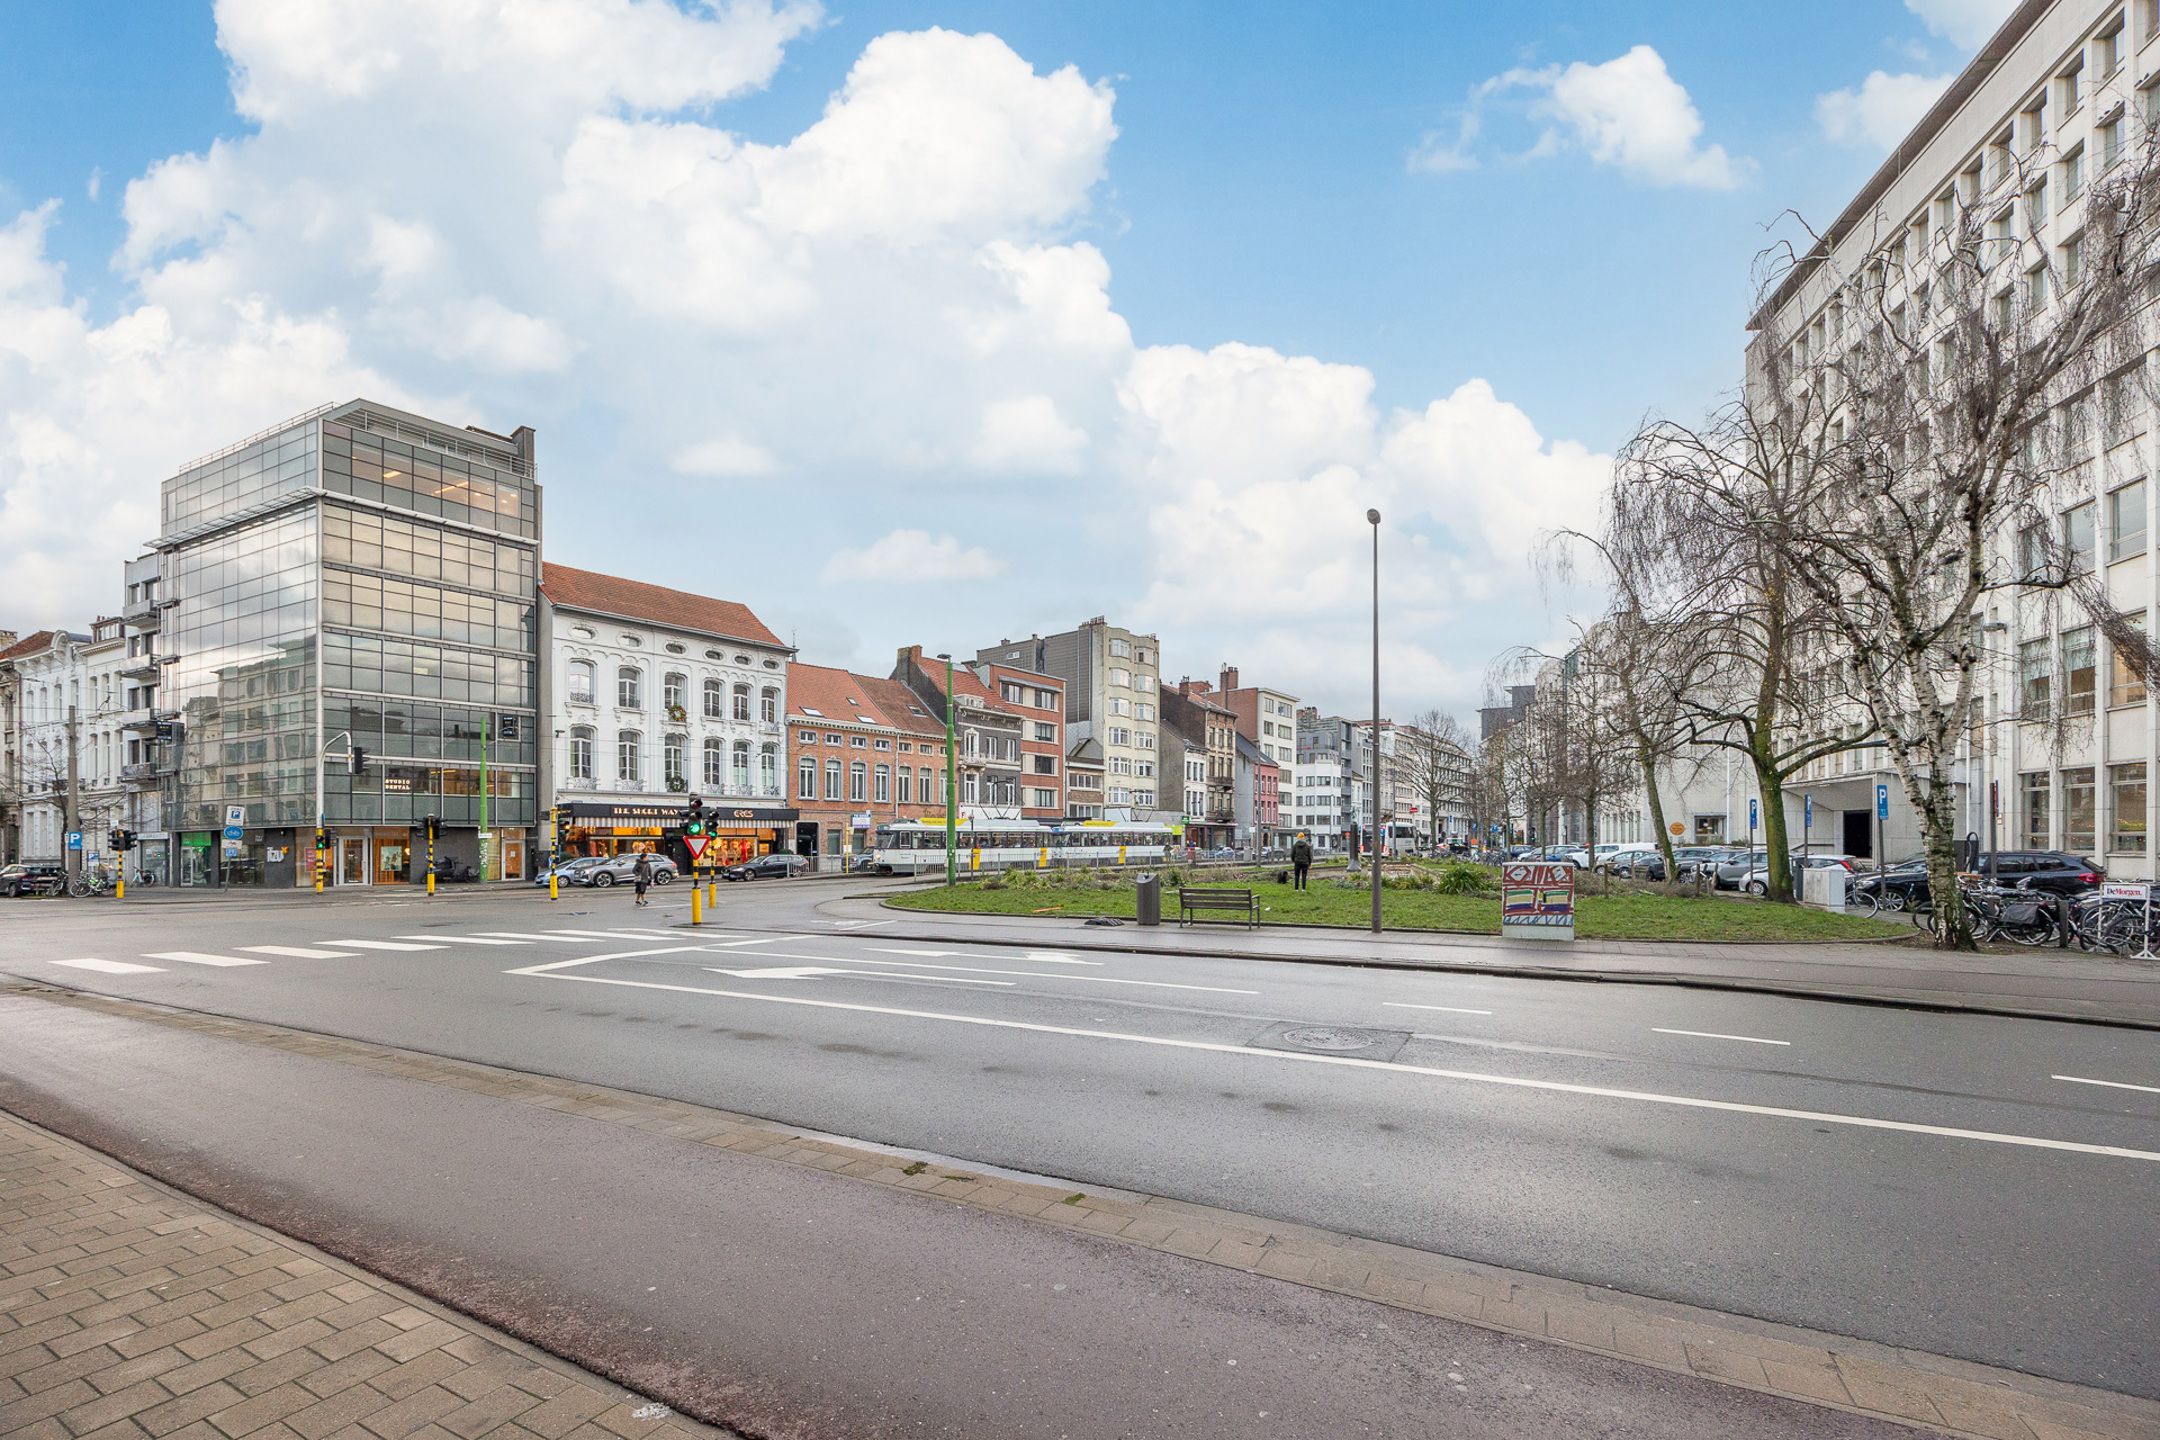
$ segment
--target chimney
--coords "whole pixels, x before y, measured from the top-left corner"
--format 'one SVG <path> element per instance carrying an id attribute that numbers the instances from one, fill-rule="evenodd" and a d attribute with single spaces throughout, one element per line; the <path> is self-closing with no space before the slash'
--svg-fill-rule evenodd
<path id="1" fill-rule="evenodd" d="M 1220 667 L 1219 688 L 1225 693 L 1233 691 L 1239 688 L 1239 670 L 1235 667 L 1226 664 Z"/>

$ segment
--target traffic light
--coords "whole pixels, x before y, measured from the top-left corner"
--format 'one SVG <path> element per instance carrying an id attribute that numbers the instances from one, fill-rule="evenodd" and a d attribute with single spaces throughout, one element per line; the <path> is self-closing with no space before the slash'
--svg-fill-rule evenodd
<path id="1" fill-rule="evenodd" d="M 109 850 L 116 854 L 124 851 L 123 837 L 125 833 L 121 828 L 115 827 L 108 831 Z"/>
<path id="2" fill-rule="evenodd" d="M 431 846 L 438 840 L 440 823 L 439 817 L 433 814 L 428 814 L 424 821 L 426 839 Z"/>
<path id="3" fill-rule="evenodd" d="M 682 832 L 687 836 L 703 836 L 706 832 L 707 818 L 701 797 L 693 796 L 689 797 Z"/>
<path id="4" fill-rule="evenodd" d="M 349 762 L 350 774 L 355 777 L 363 776 L 366 772 L 368 751 L 362 747 L 352 746 L 349 751 Z"/>
<path id="5" fill-rule="evenodd" d="M 319 852 L 327 850 L 329 846 L 328 832 L 325 827 L 318 826 L 315 831 L 315 849 Z"/>

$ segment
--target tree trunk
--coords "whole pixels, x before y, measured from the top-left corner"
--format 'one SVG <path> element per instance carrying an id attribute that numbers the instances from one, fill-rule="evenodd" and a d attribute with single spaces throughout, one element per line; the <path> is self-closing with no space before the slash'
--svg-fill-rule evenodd
<path id="1" fill-rule="evenodd" d="M 1667 831 L 1662 804 L 1656 781 L 1656 758 L 1648 746 L 1638 746 L 1638 760 L 1657 845 L 1665 867 L 1667 894 L 1677 893 L 1680 881 L 1670 836 Z"/>
<path id="2" fill-rule="evenodd" d="M 1766 852 L 1765 870 L 1768 900 L 1789 903 L 1794 900 L 1787 825 L 1783 802 L 1783 777 L 1773 756 L 1768 751 L 1772 737 L 1759 731 L 1750 752 L 1756 778 L 1761 813 L 1763 841 Z"/>
<path id="3" fill-rule="evenodd" d="M 1951 811 L 1952 789 L 1929 781 L 1924 796 L 1912 797 L 1925 817 L 1924 832 L 1931 904 L 1935 915 L 1935 948 L 1968 952 L 1978 948 L 1957 880 L 1956 844 Z"/>

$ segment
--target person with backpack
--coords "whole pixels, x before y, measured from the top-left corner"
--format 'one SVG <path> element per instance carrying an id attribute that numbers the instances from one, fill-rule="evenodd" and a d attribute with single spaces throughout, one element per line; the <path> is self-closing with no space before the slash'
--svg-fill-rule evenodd
<path id="1" fill-rule="evenodd" d="M 1294 888 L 1300 890 L 1308 889 L 1308 874 L 1312 863 L 1313 855 L 1312 846 L 1301 832 L 1291 848 L 1291 857 L 1294 874 Z"/>
<path id="2" fill-rule="evenodd" d="M 635 889 L 635 903 L 639 908 L 648 906 L 648 890 L 652 880 L 653 870 L 649 851 L 640 850 L 633 868 L 633 877 Z"/>

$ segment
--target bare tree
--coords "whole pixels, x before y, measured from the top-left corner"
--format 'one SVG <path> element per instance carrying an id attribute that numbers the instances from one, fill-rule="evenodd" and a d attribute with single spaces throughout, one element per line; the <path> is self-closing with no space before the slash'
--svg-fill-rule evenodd
<path id="1" fill-rule="evenodd" d="M 2027 189 L 2054 157 L 2037 146 L 2020 157 L 1996 150 L 1985 186 L 1971 186 L 1919 236 L 1901 222 L 1817 240 L 1796 264 L 1783 267 L 1749 353 L 1748 405 L 1752 427 L 1807 458 L 1770 530 L 1784 572 L 1812 598 L 1836 639 L 1841 687 L 1882 740 L 1920 822 L 1942 945 L 1968 949 L 1973 941 L 1956 884 L 1954 767 L 1976 724 L 1984 604 L 1993 590 L 2032 585 L 2034 578 L 2003 542 L 2053 512 L 2056 488 L 2078 482 L 2092 388 L 2151 349 L 2147 296 L 2160 221 L 2153 146 L 2138 163 L 2125 163 L 2090 188 L 2081 234 L 2061 247 L 2045 244 Z"/>
<path id="2" fill-rule="evenodd" d="M 1460 814 L 1473 808 L 1472 749 L 1467 733 L 1454 715 L 1431 707 L 1415 716 L 1406 726 L 1398 726 L 1395 737 L 1397 784 L 1423 804 L 1427 825 L 1427 842 L 1437 847 L 1443 815 L 1452 811 Z"/>
<path id="3" fill-rule="evenodd" d="M 1545 844 L 1564 841 L 1570 811 L 1582 817 L 1583 844 L 1593 849 L 1599 840 L 1599 816 L 1609 805 L 1632 791 L 1634 760 L 1611 723 L 1610 668 L 1599 662 L 1585 664 L 1591 653 L 1580 644 L 1559 657 L 1527 646 L 1507 651 L 1493 663 L 1492 674 L 1496 684 L 1534 674 L 1540 675 L 1537 698 L 1511 730 L 1512 748 L 1520 773 L 1518 784 L 1535 839 L 1541 821 L 1550 816 L 1553 822 L 1541 837 Z"/>

